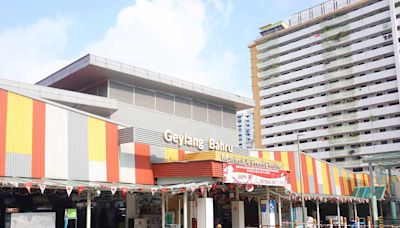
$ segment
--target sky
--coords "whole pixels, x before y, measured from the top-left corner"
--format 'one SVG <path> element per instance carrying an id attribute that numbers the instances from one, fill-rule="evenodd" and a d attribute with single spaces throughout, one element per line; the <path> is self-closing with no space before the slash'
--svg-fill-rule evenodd
<path id="1" fill-rule="evenodd" d="M 21 0 L 8 0 L 0 2 L 0 78 L 31 83 L 34 83 L 83 56 L 90 53 L 186 80 L 251 98 L 251 82 L 250 59 L 248 45 L 259 36 L 258 27 L 287 18 L 292 14 L 320 3 L 322 0 L 135 0 L 83 0 L 60 0 L 56 1 L 42 0 L 29 1 Z"/>

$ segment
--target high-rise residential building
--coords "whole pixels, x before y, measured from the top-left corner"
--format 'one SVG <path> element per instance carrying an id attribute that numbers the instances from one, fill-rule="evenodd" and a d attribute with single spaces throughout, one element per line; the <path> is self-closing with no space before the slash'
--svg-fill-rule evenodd
<path id="1" fill-rule="evenodd" d="M 237 114 L 237 126 L 239 143 L 239 147 L 241 147 L 247 149 L 254 148 L 254 110 L 252 109 L 247 109 L 245 110 L 239 111 Z"/>
<path id="2" fill-rule="evenodd" d="M 399 103 L 400 73 L 399 46 L 400 0 L 330 0 L 290 16 L 288 21 L 268 25 L 261 28 L 261 36 L 250 44 L 252 71 L 253 95 L 256 102 L 255 113 L 255 146 L 283 151 L 297 150 L 297 142 L 301 150 L 317 157 L 357 171 L 365 170 L 367 165 L 362 160 L 363 156 L 399 151 L 400 145 L 400 107 Z"/>

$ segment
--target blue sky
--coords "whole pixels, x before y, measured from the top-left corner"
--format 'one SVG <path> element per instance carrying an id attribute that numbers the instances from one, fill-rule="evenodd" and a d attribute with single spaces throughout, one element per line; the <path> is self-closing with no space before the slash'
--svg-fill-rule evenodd
<path id="1" fill-rule="evenodd" d="M 258 36 L 258 28 L 262 25 L 284 19 L 296 12 L 318 4 L 321 0 L 203 0 L 135 0 L 116 0 L 112 1 L 98 0 L 75 1 L 69 0 L 50 1 L 45 0 L 26 1 L 20 0 L 0 2 L 0 77 L 13 80 L 33 83 L 89 52 L 176 77 L 251 97 L 250 72 L 250 64 L 248 44 Z"/>

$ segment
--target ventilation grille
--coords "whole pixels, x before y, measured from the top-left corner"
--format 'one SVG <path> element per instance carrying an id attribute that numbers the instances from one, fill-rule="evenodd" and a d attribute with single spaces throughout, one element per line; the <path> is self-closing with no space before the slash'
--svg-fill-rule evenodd
<path id="1" fill-rule="evenodd" d="M 155 110 L 155 93 L 151 91 L 136 87 L 135 88 L 135 104 L 138 106 Z"/>
<path id="2" fill-rule="evenodd" d="M 208 104 L 208 122 L 211 124 L 215 125 L 222 126 L 222 107 L 210 104 Z"/>
<path id="3" fill-rule="evenodd" d="M 134 141 L 133 127 L 128 127 L 130 128 L 126 128 L 120 129 L 118 131 L 118 143 L 120 144 L 129 143 Z"/>
<path id="4" fill-rule="evenodd" d="M 199 121 L 206 122 L 207 124 L 207 103 L 204 103 L 199 101 L 193 100 L 193 119 Z"/>
<path id="5" fill-rule="evenodd" d="M 162 112 L 170 114 L 174 114 L 174 96 L 169 95 L 164 93 L 158 92 L 156 94 L 156 110 Z"/>
<path id="6" fill-rule="evenodd" d="M 189 99 L 184 98 L 176 96 L 175 99 L 175 115 L 186 118 L 190 118 L 189 119 L 192 117 L 192 113 L 191 100 Z"/>
<path id="7" fill-rule="evenodd" d="M 133 87 L 132 87 L 118 83 L 111 81 L 110 82 L 110 89 L 109 94 L 110 98 L 114 98 L 118 100 L 119 101 L 130 104 L 133 104 Z"/>
<path id="8" fill-rule="evenodd" d="M 236 129 L 236 111 L 228 108 L 223 107 L 223 126 L 227 128 Z"/>

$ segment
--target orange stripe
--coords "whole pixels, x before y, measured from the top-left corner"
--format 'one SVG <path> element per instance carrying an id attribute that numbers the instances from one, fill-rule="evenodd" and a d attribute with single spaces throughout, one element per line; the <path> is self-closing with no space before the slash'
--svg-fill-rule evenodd
<path id="1" fill-rule="evenodd" d="M 106 122 L 106 157 L 107 177 L 107 181 L 110 182 L 119 182 L 119 164 L 118 143 L 118 130 L 116 125 L 108 122 Z"/>
<path id="2" fill-rule="evenodd" d="M 263 158 L 263 154 L 262 151 L 258 151 L 258 156 L 259 158 Z"/>
<path id="3" fill-rule="evenodd" d="M 303 154 L 301 154 L 300 159 L 301 157 L 302 174 L 303 179 L 303 183 L 304 193 L 308 193 L 310 192 L 309 188 L 309 184 L 307 168 L 306 156 Z"/>
<path id="4" fill-rule="evenodd" d="M 45 174 L 45 109 L 46 105 L 42 102 L 33 100 L 33 113 L 32 144 L 32 178 L 44 178 Z"/>
<path id="5" fill-rule="evenodd" d="M 136 179 L 136 183 L 141 184 L 154 184 L 153 174 L 152 167 L 150 159 L 150 145 L 146 144 L 143 144 L 135 143 L 135 167 Z"/>
<path id="6" fill-rule="evenodd" d="M 335 180 L 331 180 L 330 170 L 329 167 L 331 165 L 327 164 L 326 163 L 326 167 L 325 165 L 327 172 L 327 177 L 329 189 L 329 194 L 332 194 L 332 181 L 333 181 Z"/>
<path id="7" fill-rule="evenodd" d="M 342 196 L 343 195 L 345 195 L 345 191 L 344 184 L 343 176 L 340 176 L 339 175 L 339 179 L 341 191 Z M 343 172 L 340 168 L 339 170 L 339 173 L 342 175 L 342 171 Z"/>
<path id="8" fill-rule="evenodd" d="M 319 193 L 319 189 L 318 180 L 316 168 L 316 163 L 314 158 L 312 158 L 313 174 L 314 174 L 313 178 L 314 176 L 314 181 L 315 193 Z"/>
<path id="9" fill-rule="evenodd" d="M 7 115 L 7 92 L 3 90 L 0 89 L 0 176 L 4 176 L 5 175 L 5 171 L 6 147 L 6 135 Z"/>
<path id="10" fill-rule="evenodd" d="M 289 166 L 290 174 L 289 172 L 290 177 L 291 189 L 293 192 L 297 192 L 297 186 L 296 175 L 296 171 L 294 157 L 294 153 L 292 152 L 290 153 L 288 153 Z"/>
<path id="11" fill-rule="evenodd" d="M 348 192 L 349 195 L 353 194 L 352 193 L 351 178 L 351 173 L 348 172 L 346 176 L 347 178 Z"/>
<path id="12" fill-rule="evenodd" d="M 183 161 L 184 159 L 184 152 L 185 154 L 184 150 L 180 149 L 178 151 L 178 159 L 179 161 Z"/>
<path id="13" fill-rule="evenodd" d="M 279 151 L 275 151 L 274 153 L 274 157 L 275 161 L 281 161 L 281 152 Z"/>

